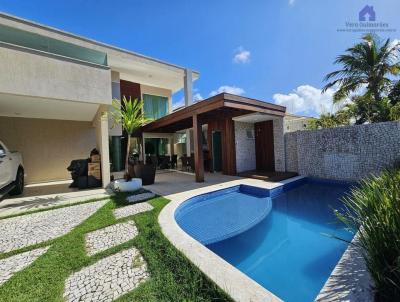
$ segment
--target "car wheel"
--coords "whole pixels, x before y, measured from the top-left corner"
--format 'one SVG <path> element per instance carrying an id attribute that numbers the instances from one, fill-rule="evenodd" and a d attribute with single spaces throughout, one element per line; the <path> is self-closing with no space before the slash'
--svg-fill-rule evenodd
<path id="1" fill-rule="evenodd" d="M 10 195 L 19 195 L 23 193 L 24 187 L 24 173 L 23 169 L 19 168 L 17 174 L 16 178 L 15 185 L 14 189 L 9 192 Z"/>

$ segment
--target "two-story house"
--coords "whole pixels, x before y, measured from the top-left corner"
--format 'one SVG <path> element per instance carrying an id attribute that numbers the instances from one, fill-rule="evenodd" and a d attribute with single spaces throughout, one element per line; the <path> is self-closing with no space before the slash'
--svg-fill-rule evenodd
<path id="1" fill-rule="evenodd" d="M 144 100 L 144 114 L 154 120 L 140 130 L 139 138 L 143 143 L 145 154 L 162 153 L 180 155 L 184 154 L 191 158 L 197 181 L 204 181 L 204 171 L 220 171 L 224 174 L 233 175 L 250 170 L 285 171 L 285 162 L 283 132 L 286 107 L 240 96 L 223 93 L 193 104 L 192 99 L 192 82 L 199 78 L 199 73 L 188 69 L 46 26 L 5 14 L 0 14 L 0 138 L 9 148 L 20 151 L 24 160 L 27 183 L 37 183 L 69 179 L 70 175 L 66 169 L 72 159 L 87 158 L 90 151 L 96 147 L 101 154 L 101 171 L 104 188 L 109 183 L 111 170 L 122 170 L 125 153 L 126 136 L 118 125 L 114 125 L 109 115 L 113 98 L 121 99 L 123 95 Z M 183 89 L 186 107 L 172 111 L 172 94 Z"/>

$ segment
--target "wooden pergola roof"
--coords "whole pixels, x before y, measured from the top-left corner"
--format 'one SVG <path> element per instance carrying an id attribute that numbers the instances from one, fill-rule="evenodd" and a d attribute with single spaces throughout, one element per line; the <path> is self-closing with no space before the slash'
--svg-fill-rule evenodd
<path id="1" fill-rule="evenodd" d="M 223 117 L 236 117 L 242 115 L 254 113 L 261 113 L 270 115 L 283 117 L 285 115 L 286 107 L 281 106 L 245 97 L 225 93 L 221 93 L 205 100 L 196 103 L 167 115 L 146 125 L 141 128 L 142 132 L 172 133 L 181 130 L 191 128 L 193 127 L 193 116 L 196 115 L 200 124 L 206 124 L 208 121 L 217 119 Z"/>

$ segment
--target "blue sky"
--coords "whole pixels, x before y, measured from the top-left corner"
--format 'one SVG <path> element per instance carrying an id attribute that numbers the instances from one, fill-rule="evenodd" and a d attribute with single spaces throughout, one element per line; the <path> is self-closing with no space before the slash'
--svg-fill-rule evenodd
<path id="1" fill-rule="evenodd" d="M 160 1 L 150 0 L 95 0 L 43 1 L 1 0 L 0 10 L 15 15 L 157 58 L 183 66 L 191 67 L 201 73 L 200 79 L 195 82 L 195 92 L 198 97 L 207 98 L 213 93 L 224 90 L 267 101 L 279 103 L 287 106 L 289 111 L 300 114 L 314 115 L 331 110 L 331 92 L 321 96 L 319 89 L 323 86 L 323 76 L 336 68 L 333 64 L 335 57 L 360 38 L 362 34 L 351 32 L 338 32 L 338 28 L 344 28 L 346 22 L 358 22 L 358 12 L 366 5 L 372 5 L 376 13 L 376 21 L 386 23 L 396 31 L 381 33 L 382 38 L 400 39 L 399 0 L 360 1 L 356 0 L 254 0 L 250 1 L 222 0 L 179 0 Z M 178 103 L 182 96 L 178 93 L 174 98 L 174 103 Z"/>

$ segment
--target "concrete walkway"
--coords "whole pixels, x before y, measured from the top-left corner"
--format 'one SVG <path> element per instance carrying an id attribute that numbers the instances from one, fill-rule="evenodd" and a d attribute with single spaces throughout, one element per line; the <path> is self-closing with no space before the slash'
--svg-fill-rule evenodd
<path id="1" fill-rule="evenodd" d="M 2 217 L 29 212 L 41 209 L 57 206 L 71 204 L 93 199 L 101 199 L 106 198 L 112 195 L 113 193 L 102 188 L 97 189 L 83 190 L 72 189 L 68 187 L 70 182 L 71 181 L 63 182 L 55 182 L 32 185 L 25 186 L 24 193 L 23 195 L 14 197 L 8 196 L 4 199 L 0 201 L 0 218 Z"/>

